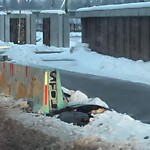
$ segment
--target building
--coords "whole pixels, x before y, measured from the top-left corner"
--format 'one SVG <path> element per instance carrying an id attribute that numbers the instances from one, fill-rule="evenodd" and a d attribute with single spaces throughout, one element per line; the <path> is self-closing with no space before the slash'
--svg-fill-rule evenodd
<path id="1" fill-rule="evenodd" d="M 90 48 L 95 51 L 99 53 L 116 57 L 125 57 L 133 60 L 137 60 L 141 59 L 145 61 L 149 61 L 150 59 L 150 2 L 142 2 L 138 3 L 113 5 L 98 6 L 96 7 L 78 9 L 76 13 L 77 17 L 81 17 L 82 31 L 82 42 L 87 43 L 88 43 Z"/>

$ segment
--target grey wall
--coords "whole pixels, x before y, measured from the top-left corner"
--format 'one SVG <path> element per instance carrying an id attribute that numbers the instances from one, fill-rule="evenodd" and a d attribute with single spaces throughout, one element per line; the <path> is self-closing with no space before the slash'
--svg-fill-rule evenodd
<path id="1" fill-rule="evenodd" d="M 69 47 L 69 31 L 70 33 L 69 26 L 69 18 L 67 14 L 51 13 L 40 13 L 39 18 L 42 19 L 43 25 L 43 43 L 46 45 L 50 46 L 65 47 Z"/>
<path id="2" fill-rule="evenodd" d="M 16 38 L 18 35 L 18 30 L 15 29 L 18 29 L 17 24 L 13 24 L 15 28 L 10 28 L 12 27 L 11 20 L 12 19 L 19 19 L 20 16 L 17 14 L 11 14 L 9 15 L 0 15 L 0 23 L 1 21 L 0 28 L 0 40 L 4 41 L 5 42 L 14 42 L 14 43 L 16 42 Z M 21 17 L 23 19 L 25 19 L 25 26 L 24 30 L 25 29 L 23 33 L 21 36 L 25 37 L 25 44 L 36 44 L 36 28 L 35 19 L 36 21 L 35 15 L 28 15 L 22 14 Z M 11 36 L 13 35 L 13 37 L 11 40 Z M 27 27 L 28 30 L 26 30 Z M 32 30 L 32 35 L 31 33 Z M 21 31 L 23 31 L 22 29 Z M 14 34 L 11 34 L 12 33 Z"/>
<path id="3" fill-rule="evenodd" d="M 108 55 L 116 57 L 125 57 L 130 59 L 137 60 L 141 59 L 145 61 L 149 61 L 150 59 L 150 16 L 132 16 L 130 17 L 92 17 L 82 18 L 82 41 L 85 43 L 89 43 L 90 48 L 95 51 L 99 53 Z"/>

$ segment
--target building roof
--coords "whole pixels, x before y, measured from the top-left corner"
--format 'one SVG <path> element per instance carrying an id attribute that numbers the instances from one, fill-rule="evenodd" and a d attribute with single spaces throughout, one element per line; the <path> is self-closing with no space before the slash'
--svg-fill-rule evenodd
<path id="1" fill-rule="evenodd" d="M 150 2 L 140 2 L 138 3 L 129 3 L 123 4 L 111 5 L 107 5 L 97 6 L 93 7 L 81 8 L 76 11 L 76 16 L 79 17 L 103 17 L 120 16 L 150 16 Z"/>

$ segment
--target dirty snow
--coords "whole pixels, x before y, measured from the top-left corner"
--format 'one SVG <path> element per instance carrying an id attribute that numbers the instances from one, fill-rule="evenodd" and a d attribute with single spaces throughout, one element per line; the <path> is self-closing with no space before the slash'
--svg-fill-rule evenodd
<path id="1" fill-rule="evenodd" d="M 58 138 L 62 141 L 72 144 L 73 141 L 78 141 L 82 145 L 86 145 L 87 143 L 91 143 L 88 145 L 97 146 L 93 149 L 110 149 L 115 150 L 119 149 L 148 150 L 150 149 L 150 125 L 146 124 L 134 119 L 127 115 L 119 113 L 114 110 L 105 112 L 101 114 L 96 114 L 93 119 L 91 119 L 89 124 L 83 127 L 80 127 L 60 121 L 56 116 L 52 117 L 48 117 L 40 115 L 30 113 L 26 113 L 15 107 L 16 102 L 10 98 L 0 97 L 2 105 L 7 109 L 9 117 L 20 122 L 25 126 L 29 128 L 33 128 L 39 130 L 48 135 L 53 135 Z M 5 43 L 1 41 L 0 44 L 2 46 L 10 46 L 6 49 L 0 49 L 6 52 L 3 54 L 7 55 L 15 62 L 26 64 L 33 64 L 52 67 L 72 71 L 109 77 L 132 81 L 133 82 L 139 82 L 143 83 L 150 84 L 150 78 L 149 74 L 150 70 L 150 62 L 144 62 L 141 60 L 137 61 L 133 61 L 125 58 L 116 58 L 99 54 L 90 50 L 87 44 L 80 43 L 80 39 L 77 38 L 78 42 L 71 41 L 71 48 L 63 48 L 49 47 L 38 43 L 38 45 L 16 45 L 12 43 Z M 64 89 L 71 94 L 70 104 L 81 103 L 93 103 L 101 105 L 106 107 L 110 107 L 104 102 L 105 101 L 98 98 L 90 98 L 86 95 L 80 91 L 73 91 L 68 89 Z M 43 54 L 35 54 L 36 51 L 61 51 L 61 53 Z M 60 59 L 68 59 L 71 61 L 55 61 Z M 43 59 L 52 60 L 49 62 L 43 61 Z M 81 101 L 75 101 L 80 97 Z M 38 37 L 39 39 L 42 37 Z"/>
<path id="2" fill-rule="evenodd" d="M 150 84 L 150 74 L 149 76 L 150 68 L 150 62 L 145 62 L 141 60 L 134 61 L 126 58 L 117 58 L 100 54 L 97 53 L 92 51 L 88 48 L 88 44 L 82 43 L 81 42 L 80 33 L 73 34 L 72 32 L 71 37 L 70 44 L 70 48 L 65 48 L 49 47 L 42 44 L 42 37 L 41 39 L 42 34 L 38 32 L 37 37 L 38 41 L 39 41 L 37 45 L 16 45 L 12 43 L 6 43 L 0 42 L 0 46 L 7 45 L 11 47 L 7 49 L 5 54 L 17 62 L 23 63 L 34 64 L 39 64 L 43 66 L 47 66 L 60 69 L 67 70 L 75 72 L 80 72 L 86 74 L 91 74 L 99 76 L 103 76 L 108 77 L 135 82 Z M 35 54 L 36 51 L 59 51 L 62 53 L 42 54 Z M 48 61 L 41 61 L 43 60 L 50 60 Z M 58 61 L 55 60 L 60 60 Z M 67 61 L 64 60 L 69 60 Z"/>
<path id="3" fill-rule="evenodd" d="M 17 107 L 19 104 L 24 103 L 24 99 L 20 99 L 19 102 L 12 99 L 13 98 L 0 97 L 1 101 L 0 100 L 1 107 L 6 108 L 7 112 L 7 117 L 17 121 L 24 125 L 24 127 L 31 129 L 37 130 L 43 133 L 48 136 L 57 138 L 64 145 L 59 149 L 63 149 L 65 143 L 70 146 L 69 149 L 73 149 L 73 144 L 77 141 L 83 143 L 79 146 L 84 146 L 89 145 L 87 149 L 92 145 L 92 149 L 96 149 L 100 150 L 103 149 L 107 150 L 111 149 L 114 150 L 121 149 L 145 150 L 149 150 L 150 144 L 150 125 L 142 123 L 142 122 L 135 120 L 128 115 L 119 113 L 113 110 L 111 111 L 107 111 L 101 114 L 97 114 L 91 119 L 89 124 L 83 127 L 81 127 L 71 124 L 66 123 L 58 119 L 57 116 L 51 117 L 47 117 L 39 114 L 29 113 L 23 112 L 20 108 L 22 107 Z M 101 100 L 96 97 L 95 101 L 99 101 Z M 100 104 L 104 104 L 103 100 Z M 82 150 L 82 147 L 78 148 Z M 92 100 L 94 101 L 94 97 Z"/>

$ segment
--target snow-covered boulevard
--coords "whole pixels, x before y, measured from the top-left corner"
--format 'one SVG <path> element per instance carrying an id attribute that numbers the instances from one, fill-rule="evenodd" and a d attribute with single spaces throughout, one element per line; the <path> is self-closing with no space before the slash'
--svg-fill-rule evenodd
<path id="1" fill-rule="evenodd" d="M 145 84 L 137 83 L 110 78 L 84 74 L 68 72 L 69 71 L 60 71 L 61 77 L 62 85 L 70 89 L 79 90 L 83 92 L 89 96 L 90 97 L 98 97 L 102 99 L 102 100 L 105 99 L 105 101 L 109 106 L 112 109 L 116 110 L 116 111 L 121 113 L 125 113 L 131 116 L 135 119 L 141 120 L 141 121 L 146 123 L 150 123 L 150 108 L 149 110 L 150 103 L 149 99 L 150 95 L 150 86 Z"/>
<path id="2" fill-rule="evenodd" d="M 150 62 L 134 61 L 123 58 L 115 58 L 98 54 L 90 50 L 87 44 L 81 43 L 74 43 L 71 48 L 65 48 L 47 47 L 44 45 L 16 45 L 12 43 L 5 43 L 1 41 L 0 46 L 8 46 L 5 54 L 14 61 L 18 63 L 29 64 L 33 64 L 54 67 L 60 69 L 61 79 L 63 88 L 69 92 L 71 96 L 70 96 L 68 104 L 92 103 L 101 105 L 109 109 L 99 114 L 94 114 L 87 125 L 83 126 L 79 126 L 64 122 L 57 118 L 57 115 L 50 117 L 39 114 L 31 113 L 27 113 L 24 108 L 25 108 L 28 102 L 24 99 L 20 99 L 16 101 L 14 98 L 0 96 L 0 150 L 80 150 L 146 150 L 150 150 L 150 132 L 149 117 L 149 105 L 148 101 L 150 90 L 149 86 L 150 84 L 150 78 L 149 74 L 150 70 Z M 37 54 L 40 50 L 49 51 L 58 51 L 58 53 L 44 54 Z"/>

